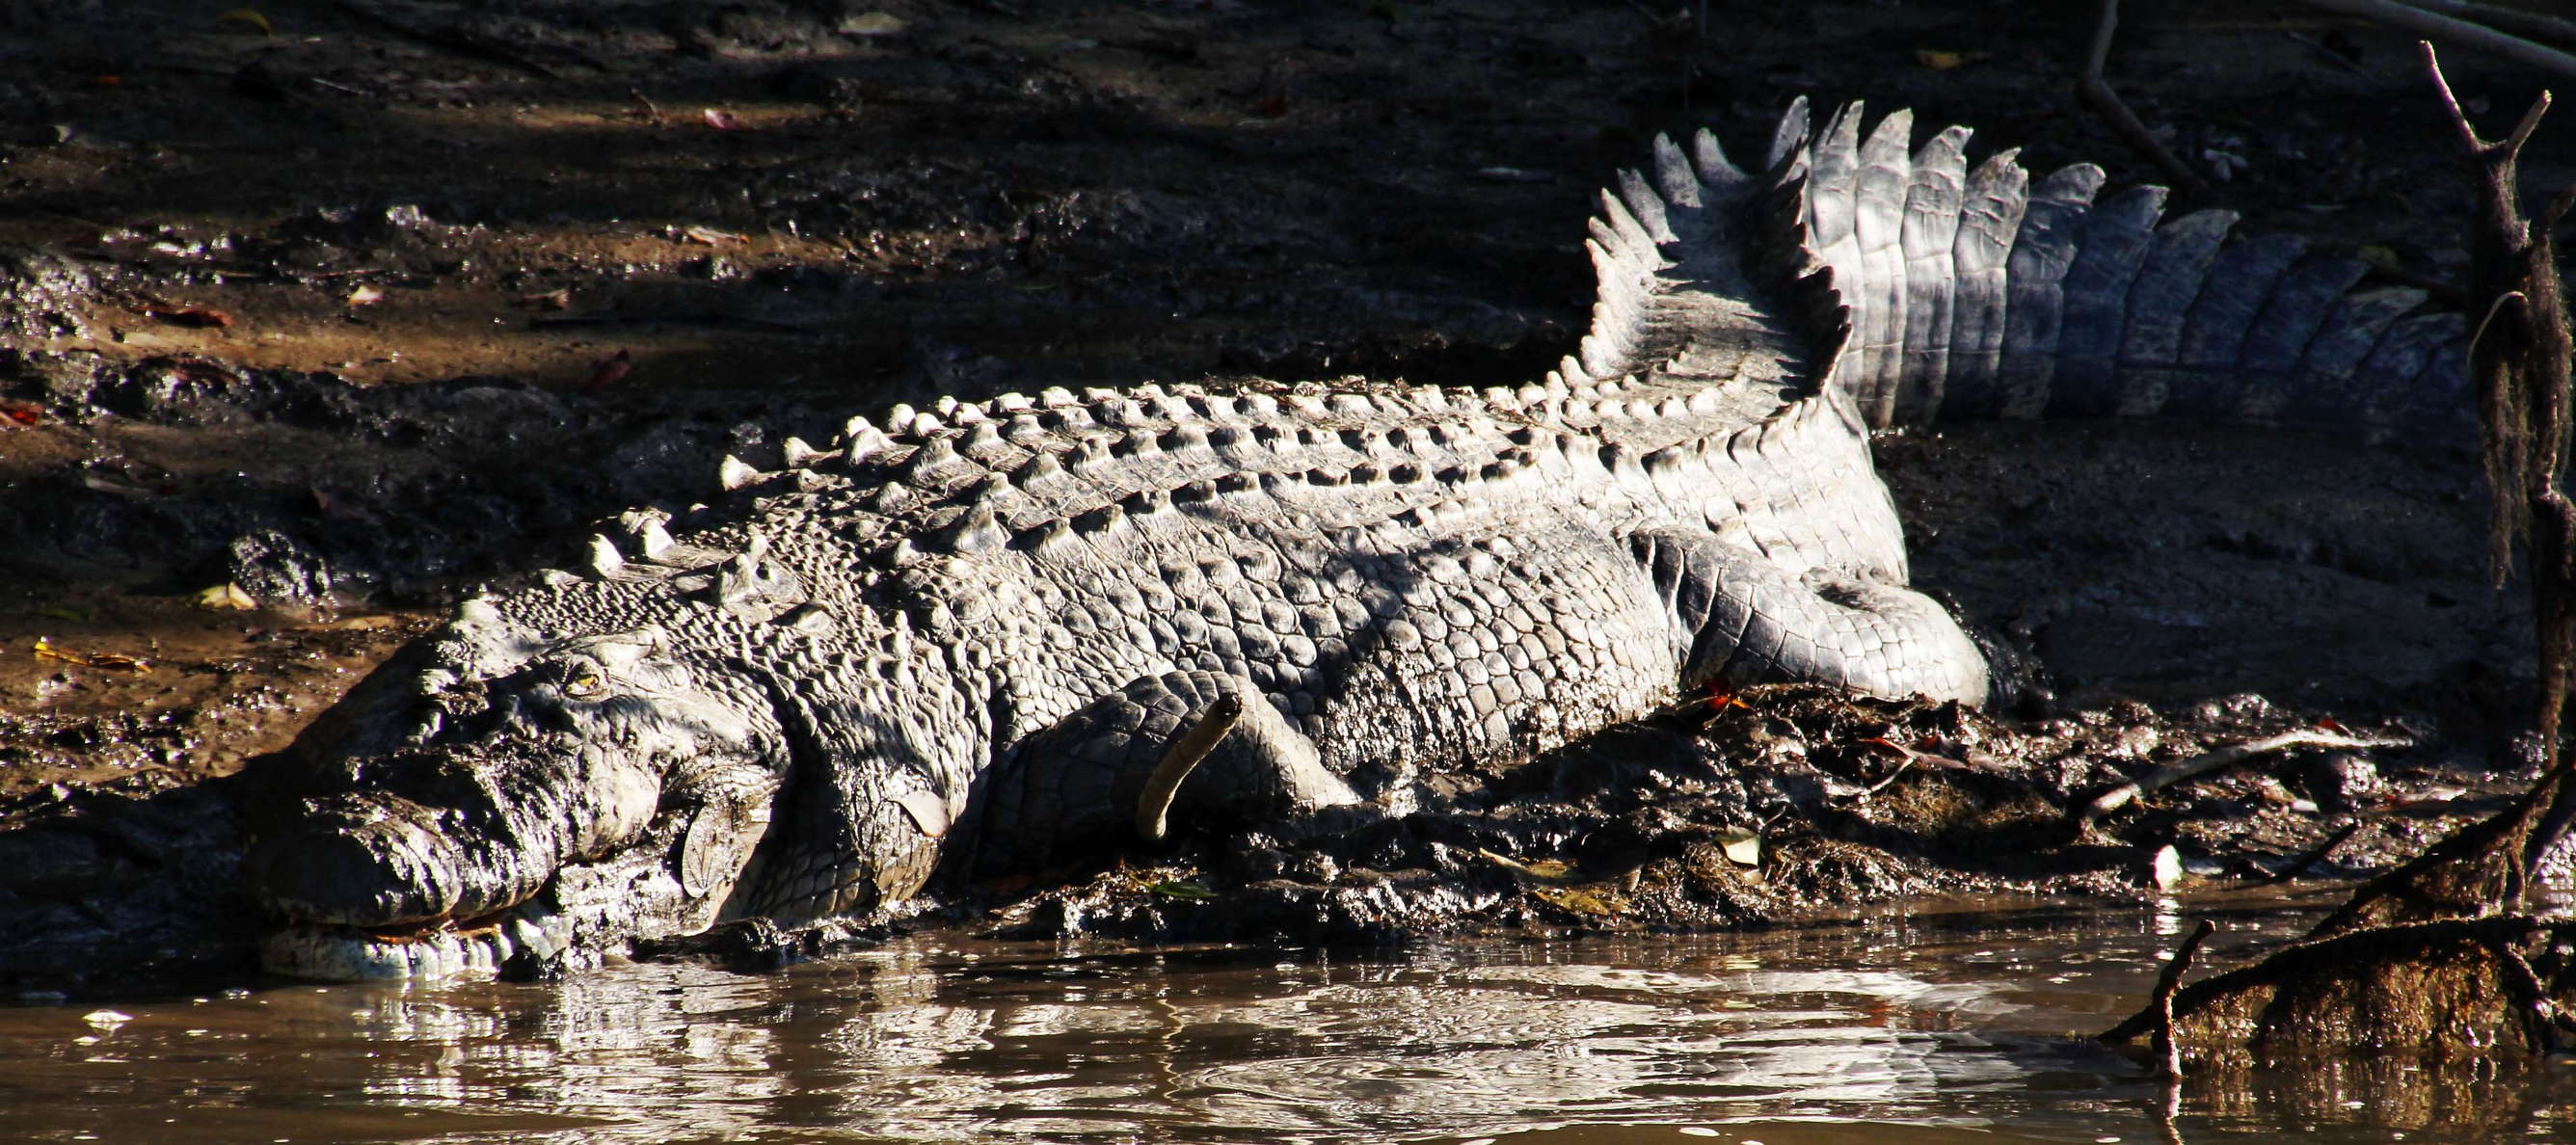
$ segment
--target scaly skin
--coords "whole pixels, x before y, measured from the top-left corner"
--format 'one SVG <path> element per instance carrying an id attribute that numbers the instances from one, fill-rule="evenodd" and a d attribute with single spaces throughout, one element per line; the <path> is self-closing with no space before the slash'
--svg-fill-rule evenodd
<path id="1" fill-rule="evenodd" d="M 1660 140 L 1653 169 L 1606 195 L 1589 244 L 1602 284 L 1592 333 L 1555 374 L 1519 388 L 1212 394 L 1190 387 L 1040 393 L 855 420 L 823 450 L 790 441 L 778 472 L 727 462 L 717 503 L 679 518 L 629 513 L 621 540 L 593 539 L 588 570 L 469 604 L 448 628 L 390 665 L 304 741 L 314 788 L 251 856 L 253 884 L 287 925 L 268 944 L 274 969 L 324 977 L 435 975 L 527 958 L 573 963 L 735 916 L 805 918 L 897 912 L 932 879 L 1051 871 L 1098 858 L 1131 837 L 1155 767 L 1187 754 L 1170 822 L 1269 822 L 1403 795 L 1383 778 L 1546 749 L 1654 710 L 1703 680 L 1815 679 L 1873 693 L 1985 702 L 1992 684 L 1980 650 L 1939 606 L 1908 588 L 1901 528 L 1868 457 L 1869 428 L 1955 406 L 2015 414 L 2050 408 L 2279 410 L 2289 380 L 2351 381 L 2370 363 L 2405 366 L 2396 392 L 2346 404 L 2364 415 L 2402 413 L 2443 380 L 2420 348 L 2457 325 L 2410 318 L 2276 244 L 2223 243 L 2228 219 L 2202 214 L 2155 231 L 2153 194 L 2087 210 L 2099 172 L 2063 171 L 2032 190 L 2008 156 L 1967 173 L 1956 129 L 1909 157 L 1901 112 L 1862 143 L 1855 108 L 1808 141 L 1803 106 L 1785 122 L 1765 179 L 1733 169 L 1703 132 L 1690 156 Z"/>

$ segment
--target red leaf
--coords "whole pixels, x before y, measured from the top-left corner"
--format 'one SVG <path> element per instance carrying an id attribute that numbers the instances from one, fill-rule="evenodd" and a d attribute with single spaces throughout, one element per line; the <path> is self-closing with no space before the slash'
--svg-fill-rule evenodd
<path id="1" fill-rule="evenodd" d="M 627 378 L 632 367 L 630 351 L 621 349 L 617 353 L 598 362 L 592 375 L 579 391 L 586 394 L 596 393 Z"/>
<path id="2" fill-rule="evenodd" d="M 41 407 L 26 402 L 10 401 L 0 401 L 0 425 L 18 425 L 31 426 L 39 424 L 42 419 Z"/>
<path id="3" fill-rule="evenodd" d="M 129 308 L 137 313 L 176 325 L 194 328 L 223 328 L 233 326 L 233 319 L 228 313 L 210 308 L 174 306 L 157 302 L 147 302 Z"/>

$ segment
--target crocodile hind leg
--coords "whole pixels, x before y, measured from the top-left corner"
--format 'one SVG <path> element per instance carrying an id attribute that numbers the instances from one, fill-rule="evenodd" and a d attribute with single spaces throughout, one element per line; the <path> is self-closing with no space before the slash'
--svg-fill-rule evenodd
<path id="1" fill-rule="evenodd" d="M 1864 574 L 1821 569 L 1793 573 L 1745 544 L 1699 533 L 1656 531 L 1631 536 L 1630 547 L 1671 609 L 1686 688 L 1719 678 L 1738 683 L 1796 680 L 1815 681 L 1873 695 L 1909 695 L 1982 705 L 1989 695 L 1988 665 L 1977 645 L 1940 604 L 1917 591 Z"/>
<path id="2" fill-rule="evenodd" d="M 986 776 L 981 793 L 977 844 L 954 851 L 968 878 L 1053 870 L 1093 858 L 1140 835 L 1157 842 L 1167 822 L 1263 822 L 1361 801 L 1348 785 L 1321 764 L 1314 744 L 1246 680 L 1205 671 L 1177 671 L 1137 679 L 1033 734 Z"/>

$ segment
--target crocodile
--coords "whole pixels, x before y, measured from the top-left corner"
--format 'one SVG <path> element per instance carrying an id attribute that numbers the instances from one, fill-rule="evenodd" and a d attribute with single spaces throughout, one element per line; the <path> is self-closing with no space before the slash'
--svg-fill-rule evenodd
<path id="1" fill-rule="evenodd" d="M 319 978 L 430 977 L 524 964 L 567 966 L 732 920 L 896 917 L 934 885 L 1066 871 L 1187 824 L 1311 822 L 1403 811 L 1416 778 L 1485 758 L 1536 753 L 1652 712 L 1713 681 L 1812 680 L 1867 693 L 1983 704 L 2013 688 L 1981 639 L 1909 582 L 1902 527 L 1870 457 L 1872 433 L 1947 417 L 2088 414 L 2330 419 L 2397 433 L 2460 416 L 2462 321 L 2410 290 L 2361 288 L 2364 266 L 2287 237 L 2235 238 L 2224 210 L 2161 220 L 2165 191 L 2145 186 L 2100 198 L 2102 170 L 2082 164 L 2034 180 L 2008 150 L 1970 169 L 1962 127 L 1915 145 L 1909 112 L 1866 121 L 1857 103 L 1813 127 L 1803 99 L 1783 117 L 1753 171 L 1735 165 L 1711 133 L 1654 140 L 1651 161 L 1603 192 L 1585 244 L 1599 280 L 1589 333 L 1546 377 L 1496 387 L 1142 385 L 896 406 L 817 445 L 791 438 L 765 468 L 727 457 L 705 505 L 629 511 L 588 541 L 578 565 L 475 600 L 376 672 L 297 741 L 300 775 L 244 863 L 273 924 L 262 953 L 272 970 Z"/>

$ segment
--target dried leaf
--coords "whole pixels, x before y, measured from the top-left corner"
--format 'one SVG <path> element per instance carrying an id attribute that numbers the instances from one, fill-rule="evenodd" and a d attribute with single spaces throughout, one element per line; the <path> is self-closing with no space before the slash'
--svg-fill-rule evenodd
<path id="1" fill-rule="evenodd" d="M 358 631 L 370 631 L 392 628 L 399 625 L 401 618 L 387 614 L 374 614 L 346 617 L 335 620 L 295 626 L 293 630 L 301 632 Z"/>
<path id="2" fill-rule="evenodd" d="M 891 36 L 903 33 L 909 26 L 900 18 L 882 11 L 872 11 L 845 18 L 836 29 L 842 34 L 859 37 Z"/>
<path id="3" fill-rule="evenodd" d="M 1944 71 L 1956 69 L 1991 58 L 1991 53 L 1984 52 L 1919 49 L 1914 53 L 1918 65 L 1927 69 Z"/>
<path id="4" fill-rule="evenodd" d="M 194 328 L 229 328 L 233 323 L 232 317 L 223 311 L 202 307 L 170 305 L 152 299 L 128 307 L 132 312 L 176 325 Z"/>
<path id="5" fill-rule="evenodd" d="M 524 296 L 517 300 L 518 305 L 533 311 L 561 311 L 569 309 L 571 301 L 570 288 L 565 288 L 549 292 Z"/>
<path id="6" fill-rule="evenodd" d="M 17 401 L 0 401 L 0 427 L 11 426 L 32 426 L 42 422 L 42 409 L 33 403 Z"/>
<path id="7" fill-rule="evenodd" d="M 39 659 L 50 659 L 76 666 L 98 668 L 144 674 L 151 670 L 148 663 L 135 657 L 112 653 L 104 653 L 86 656 L 65 651 L 54 646 L 47 637 L 39 636 L 34 643 L 33 654 Z"/>
<path id="8" fill-rule="evenodd" d="M 1481 858 L 1525 878 L 1548 883 L 1559 883 L 1570 881 L 1574 875 L 1573 866 L 1561 860 L 1541 859 L 1525 863 L 1487 849 L 1480 848 L 1474 853 Z"/>
<path id="9" fill-rule="evenodd" d="M 216 18 L 215 23 L 218 28 L 228 31 L 257 34 L 263 36 L 274 36 L 274 30 L 269 20 L 258 11 L 247 8 L 237 8 L 223 13 Z"/>
<path id="10" fill-rule="evenodd" d="M 353 307 L 372 305 L 382 300 L 386 296 L 382 289 L 372 285 L 360 284 L 351 290 L 345 300 L 346 305 Z"/>
<path id="11" fill-rule="evenodd" d="M 1571 865 L 1561 860 L 1549 859 L 1542 859 L 1527 863 L 1524 868 L 1528 874 L 1538 878 L 1552 880 L 1562 880 L 1568 877 L 1572 870 Z"/>
<path id="12" fill-rule="evenodd" d="M 704 122 L 712 128 L 722 131 L 742 131 L 750 128 L 730 112 L 714 108 L 705 108 L 702 113 Z"/>
<path id="13" fill-rule="evenodd" d="M 256 600 L 236 584 L 228 582 L 202 590 L 195 595 L 194 602 L 199 607 L 213 610 L 230 611 L 247 611 L 257 608 Z"/>
<path id="14" fill-rule="evenodd" d="M 631 373 L 632 365 L 631 351 L 622 349 L 616 353 L 597 362 L 592 375 L 579 389 L 585 394 L 599 392 L 623 380 Z"/>
<path id="15" fill-rule="evenodd" d="M 1630 906 L 1623 897 L 1614 893 L 1586 888 L 1560 887 L 1544 887 L 1532 889 L 1533 896 L 1569 912 L 1595 917 L 1609 918 L 1627 914 Z"/>
<path id="16" fill-rule="evenodd" d="M 1761 863 L 1761 838 L 1758 833 L 1740 828 L 1724 828 L 1715 833 L 1722 852 L 1730 862 L 1747 867 L 1759 867 Z"/>
<path id="17" fill-rule="evenodd" d="M 747 236 L 698 225 L 691 225 L 681 231 L 680 236 L 683 241 L 712 245 L 738 244 L 748 242 Z"/>

